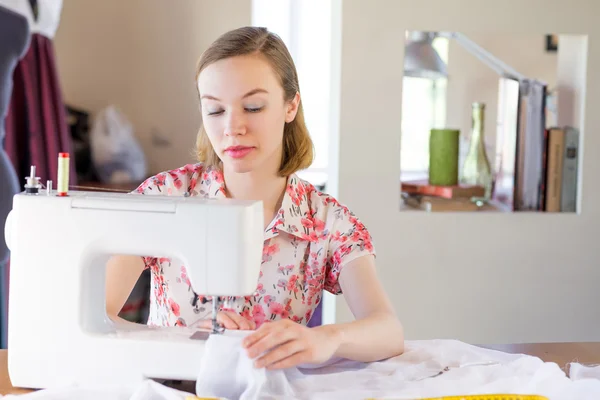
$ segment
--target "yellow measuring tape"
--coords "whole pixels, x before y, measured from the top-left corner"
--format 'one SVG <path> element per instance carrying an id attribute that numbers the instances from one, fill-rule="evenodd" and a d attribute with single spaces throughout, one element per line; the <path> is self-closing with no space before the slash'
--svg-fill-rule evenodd
<path id="1" fill-rule="evenodd" d="M 425 398 L 413 399 L 416 400 L 549 400 L 547 397 L 538 395 L 528 395 L 506 394 L 488 394 L 486 395 L 475 395 L 453 396 L 447 396 L 431 398 Z M 203 398 L 195 396 L 187 396 L 185 400 L 220 400 L 217 398 Z M 368 400 L 378 400 L 375 398 L 369 398 Z M 394 400 L 392 397 L 387 400 Z"/>
<path id="2" fill-rule="evenodd" d="M 506 394 L 489 394 L 485 395 L 474 395 L 452 396 L 448 396 L 429 398 L 420 398 L 414 400 L 549 400 L 547 397 L 538 395 L 528 395 Z M 369 400 L 378 400 L 374 398 L 372 399 L 366 399 Z M 394 400 L 392 398 L 388 400 Z"/>

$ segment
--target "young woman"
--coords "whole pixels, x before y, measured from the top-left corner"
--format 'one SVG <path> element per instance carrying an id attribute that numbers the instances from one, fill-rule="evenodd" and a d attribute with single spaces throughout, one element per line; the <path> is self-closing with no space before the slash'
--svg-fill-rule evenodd
<path id="1" fill-rule="evenodd" d="M 245 27 L 223 34 L 203 53 L 198 64 L 196 78 L 203 123 L 197 139 L 198 163 L 161 173 L 145 181 L 135 192 L 147 195 L 193 196 L 263 200 L 265 229 L 263 261 L 255 295 L 239 299 L 219 313 L 219 321 L 228 329 L 254 330 L 245 339 L 244 344 L 250 357 L 255 358 L 257 367 L 286 368 L 302 363 L 320 363 L 334 356 L 369 362 L 401 354 L 404 349 L 403 329 L 376 275 L 373 244 L 368 230 L 351 211 L 332 197 L 317 190 L 294 173 L 311 165 L 313 157 L 312 141 L 305 125 L 296 69 L 285 45 L 278 37 L 263 28 Z M 107 273 L 107 312 L 111 318 L 118 319 L 118 314 L 142 271 L 148 267 L 152 274 L 151 310 L 148 324 L 162 326 L 192 326 L 210 327 L 210 303 L 205 310 L 200 295 L 193 292 L 187 279 L 185 266 L 175 260 L 153 257 L 120 256 L 110 260 Z M 321 299 L 324 290 L 344 296 L 356 319 L 351 322 L 310 328 L 306 326 Z"/>

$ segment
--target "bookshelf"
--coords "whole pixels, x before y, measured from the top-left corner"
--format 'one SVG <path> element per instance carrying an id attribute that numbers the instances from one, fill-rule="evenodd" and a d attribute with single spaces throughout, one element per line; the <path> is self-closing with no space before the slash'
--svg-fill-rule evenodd
<path id="1" fill-rule="evenodd" d="M 340 80 L 333 97 L 339 113 L 332 143 L 337 162 L 332 164 L 329 179 L 333 194 L 350 207 L 372 232 L 377 253 L 377 270 L 410 339 L 453 338 L 473 343 L 506 343 L 560 341 L 600 341 L 600 321 L 597 317 L 600 250 L 596 238 L 600 230 L 600 181 L 593 176 L 600 168 L 600 137 L 592 127 L 600 126 L 600 113 L 594 111 L 600 102 L 600 56 L 600 26 L 594 16 L 600 14 L 600 6 L 592 1 L 507 0 L 502 2 L 461 0 L 419 2 L 404 0 L 377 0 L 369 2 L 344 2 L 341 8 L 339 37 L 340 53 L 336 73 Z M 400 139 L 404 33 L 411 30 L 504 33 L 560 34 L 558 71 L 558 126 L 574 126 L 580 129 L 580 148 L 577 213 L 517 212 L 404 212 L 399 210 Z M 347 321 L 353 318 L 341 295 L 335 299 L 336 321 Z"/>

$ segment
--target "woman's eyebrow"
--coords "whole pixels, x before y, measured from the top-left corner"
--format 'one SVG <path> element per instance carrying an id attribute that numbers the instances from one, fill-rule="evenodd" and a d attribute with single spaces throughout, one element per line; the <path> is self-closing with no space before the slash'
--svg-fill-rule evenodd
<path id="1" fill-rule="evenodd" d="M 264 89 L 260 88 L 256 88 L 246 93 L 242 98 L 245 98 L 253 95 L 259 93 L 267 93 L 268 95 L 268 91 Z M 209 94 L 205 94 L 200 97 L 203 99 L 208 99 L 216 101 L 220 101 L 220 99 L 216 97 Z"/>
<path id="2" fill-rule="evenodd" d="M 268 94 L 268 91 L 264 89 L 260 88 L 255 88 L 257 89 L 254 89 L 245 94 L 243 97 L 244 98 L 251 96 L 258 93 L 264 93 Z"/>

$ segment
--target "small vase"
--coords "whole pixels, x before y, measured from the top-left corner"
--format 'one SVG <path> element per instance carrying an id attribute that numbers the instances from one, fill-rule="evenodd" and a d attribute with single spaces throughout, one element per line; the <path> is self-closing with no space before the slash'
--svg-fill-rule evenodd
<path id="1" fill-rule="evenodd" d="M 429 182 L 431 185 L 448 186 L 453 186 L 458 184 L 458 177 L 459 141 L 460 131 L 453 129 L 431 129 L 430 133 L 429 148 Z"/>
<path id="2" fill-rule="evenodd" d="M 485 119 L 485 104 L 476 102 L 472 106 L 472 118 L 471 137 L 468 152 L 464 160 L 461 178 L 461 183 L 468 185 L 484 186 L 485 192 L 484 199 L 487 200 L 491 199 L 493 184 L 493 177 L 488 156 L 485 147 L 484 123 Z"/>

